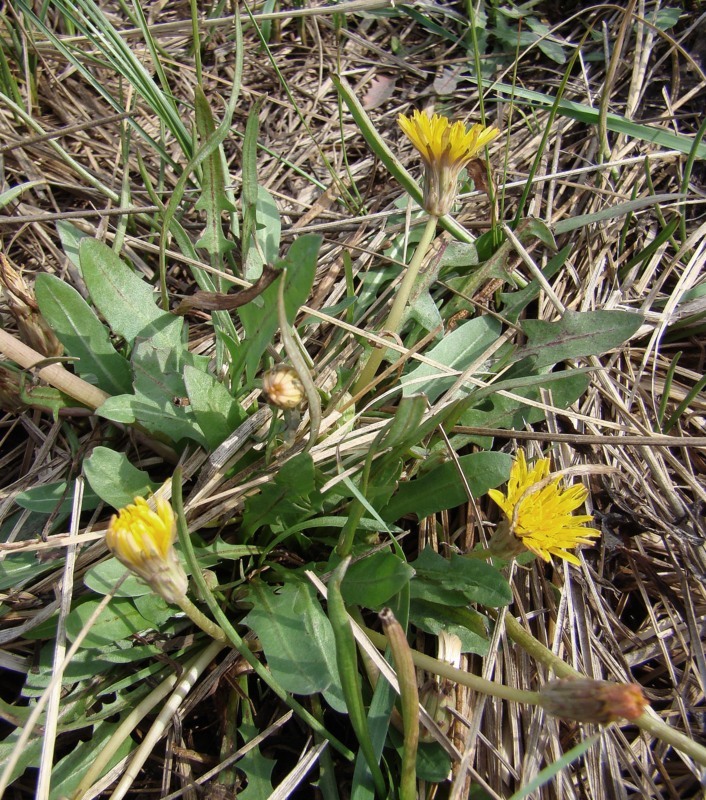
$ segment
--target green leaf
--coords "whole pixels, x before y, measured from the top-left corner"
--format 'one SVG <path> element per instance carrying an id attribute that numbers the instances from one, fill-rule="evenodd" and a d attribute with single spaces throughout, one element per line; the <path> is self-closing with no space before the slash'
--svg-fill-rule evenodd
<path id="1" fill-rule="evenodd" d="M 125 421 L 124 414 L 132 414 L 135 420 L 152 433 L 160 434 L 172 441 L 188 438 L 203 444 L 204 438 L 195 414 L 191 407 L 178 405 L 174 400 L 187 394 L 183 374 L 186 365 L 199 366 L 202 360 L 187 351 L 182 340 L 183 320 L 166 314 L 162 319 L 147 328 L 148 338 L 136 342 L 132 356 L 135 396 L 125 399 L 111 398 L 96 411 L 100 415 L 118 421 Z"/>
<path id="2" fill-rule="evenodd" d="M 417 598 L 411 601 L 410 608 L 410 620 L 417 627 L 431 634 L 438 635 L 442 632 L 458 636 L 461 642 L 461 651 L 474 653 L 484 656 L 489 652 L 489 644 L 484 617 L 474 610 L 466 607 L 456 607 L 443 603 L 437 603 Z"/>
<path id="3" fill-rule="evenodd" d="M 489 316 L 482 316 L 471 320 L 461 325 L 450 333 L 446 334 L 440 343 L 424 355 L 452 369 L 463 370 L 475 361 L 496 341 L 502 330 L 501 325 L 497 320 Z M 430 365 L 421 364 L 404 377 L 403 395 L 418 394 L 426 394 L 430 403 L 434 402 L 441 394 L 453 385 L 457 378 L 443 374 Z"/>
<path id="4" fill-rule="evenodd" d="M 257 241 L 262 254 L 259 253 L 257 248 L 251 246 L 248 250 L 244 266 L 244 275 L 247 280 L 254 281 L 261 276 L 264 263 L 273 264 L 278 260 L 279 256 L 281 232 L 281 219 L 275 199 L 264 187 L 258 185 L 255 209 L 256 227 L 252 235 Z M 244 237 L 246 227 L 244 221 Z"/>
<path id="5" fill-rule="evenodd" d="M 350 565 L 341 584 L 341 591 L 346 603 L 376 610 L 380 609 L 408 583 L 415 570 L 393 553 L 379 552 Z"/>
<path id="6" fill-rule="evenodd" d="M 515 324 L 524 309 L 539 295 L 542 289 L 539 281 L 535 278 L 523 289 L 516 291 L 500 293 L 500 298 L 504 305 L 502 313 L 504 318 Z M 563 266 L 572 250 L 572 245 L 567 245 L 552 257 L 541 271 L 543 276 L 548 280 L 554 276 Z"/>
<path id="7" fill-rule="evenodd" d="M 677 150 L 686 154 L 690 153 L 693 142 L 692 136 L 672 133 L 668 130 L 634 122 L 616 114 L 608 113 L 605 117 L 607 129 L 617 133 L 621 133 L 633 138 L 653 143 L 667 150 Z M 483 86 L 500 95 L 505 95 L 517 105 L 524 101 L 531 106 L 546 108 L 553 106 L 557 99 L 552 95 L 522 88 L 516 85 L 502 83 L 488 79 L 481 79 Z M 599 109 L 561 98 L 558 104 L 558 113 L 590 125 L 598 125 L 600 114 Z M 696 150 L 697 159 L 706 159 L 706 146 L 702 142 Z M 470 77 L 474 84 L 478 82 L 476 78 Z"/>
<path id="8" fill-rule="evenodd" d="M 137 421 L 147 430 L 166 441 L 178 442 L 183 439 L 194 440 L 205 447 L 203 435 L 193 414 L 188 408 L 175 406 L 170 402 L 160 402 L 132 395 L 120 395 L 108 399 L 95 411 L 98 416 L 125 424 L 131 424 Z"/>
<path id="9" fill-rule="evenodd" d="M 75 486 L 75 481 L 68 482 L 64 481 L 33 487 L 17 494 L 13 499 L 20 507 L 45 514 L 68 514 L 72 509 Z M 101 500 L 91 489 L 87 487 L 84 491 L 81 509 L 86 510 L 94 510 Z"/>
<path id="10" fill-rule="evenodd" d="M 83 378 L 111 394 L 119 394 L 130 391 L 132 382 L 129 362 L 115 350 L 110 340 L 108 333 L 91 308 L 73 287 L 53 275 L 43 273 L 36 276 L 35 287 L 37 300 L 41 312 L 65 348 L 67 355 L 78 359 L 74 367 Z"/>
<path id="11" fill-rule="evenodd" d="M 107 745 L 118 729 L 120 722 L 113 722 L 101 721 L 94 725 L 90 739 L 75 743 L 69 753 L 52 767 L 50 800 L 58 800 L 71 796 L 83 777 L 95 760 L 97 752 Z M 132 751 L 138 745 L 129 735 L 123 741 L 103 770 L 100 777 L 105 774 Z"/>
<path id="12" fill-rule="evenodd" d="M 473 603 L 496 607 L 507 605 L 512 599 L 512 594 L 507 580 L 498 569 L 484 561 L 457 555 L 453 553 L 448 561 L 430 548 L 425 548 L 415 562 L 411 564 L 416 574 L 410 585 L 412 599 L 418 599 L 458 607 Z"/>
<path id="13" fill-rule="evenodd" d="M 268 800 L 272 795 L 273 787 L 271 777 L 276 761 L 264 757 L 259 746 L 254 746 L 246 752 L 242 758 L 237 762 L 237 767 L 246 775 L 247 783 L 246 789 L 240 789 L 237 794 L 238 800 Z M 246 743 L 255 738 L 260 733 L 254 726 L 241 724 L 237 730 Z"/>
<path id="14" fill-rule="evenodd" d="M 43 179 L 41 180 L 36 180 L 28 181 L 10 188 L 5 191 L 0 193 L 0 210 L 17 198 L 24 192 L 36 186 L 45 184 L 47 181 Z"/>
<path id="15" fill-rule="evenodd" d="M 133 406 L 135 398 L 134 395 L 125 394 L 109 397 L 96 411 L 97 415 L 106 419 L 126 425 L 132 424 L 136 421 L 135 412 Z"/>
<path id="16" fill-rule="evenodd" d="M 43 737 L 39 735 L 33 735 L 21 749 L 19 758 L 14 768 L 8 776 L 11 783 L 23 774 L 28 767 L 38 768 L 43 744 Z M 0 769 L 4 771 L 23 729 L 17 726 L 7 737 L 0 742 Z M 9 711 L 12 715 L 12 706 Z"/>
<path id="17" fill-rule="evenodd" d="M 307 695 L 323 691 L 338 682 L 335 660 L 335 646 L 331 625 L 316 597 L 313 587 L 303 583 L 286 584 L 279 589 L 273 589 L 260 582 L 254 582 L 249 585 L 248 600 L 255 605 L 242 622 L 254 630 L 262 644 L 268 666 L 277 682 L 285 689 L 295 694 Z"/>
<path id="18" fill-rule="evenodd" d="M 401 448 L 407 449 L 410 445 L 418 443 L 416 436 L 421 421 L 427 408 L 427 402 L 421 394 L 414 394 L 410 396 L 403 396 L 395 411 L 394 416 L 376 438 L 374 442 L 373 447 L 376 452 L 386 449 L 397 450 Z"/>
<path id="19" fill-rule="evenodd" d="M 211 374 L 187 365 L 184 369 L 183 379 L 191 408 L 202 431 L 209 449 L 213 450 L 225 440 L 245 419 L 246 415 L 239 403 L 234 399 L 222 383 L 218 381 Z"/>
<path id="20" fill-rule="evenodd" d="M 283 465 L 273 480 L 262 487 L 260 494 L 250 497 L 246 500 L 242 524 L 242 532 L 246 538 L 252 537 L 262 526 L 276 524 L 286 529 L 310 515 L 311 503 L 309 497 L 315 490 L 313 458 L 307 453 L 301 453 L 292 458 Z"/>
<path id="21" fill-rule="evenodd" d="M 573 216 L 555 223 L 554 228 L 557 234 L 567 233 L 594 223 L 601 223 L 608 220 L 628 215 L 644 208 L 655 207 L 661 204 L 671 203 L 679 200 L 683 200 L 683 196 L 677 193 L 664 193 L 666 194 L 653 195 L 637 198 L 610 206 L 590 214 Z"/>
<path id="22" fill-rule="evenodd" d="M 464 411 L 459 418 L 458 424 L 463 426 L 514 429 L 524 428 L 528 424 L 534 424 L 542 421 L 547 417 L 544 410 L 500 394 L 496 391 L 483 398 L 478 404 Z M 589 385 L 589 375 L 579 370 L 568 370 L 563 372 L 543 374 L 535 376 L 536 386 L 519 386 L 520 381 L 507 380 L 507 385 L 501 387 L 511 390 L 514 395 L 538 402 L 541 398 L 541 388 L 551 389 L 551 404 L 558 408 L 566 408 L 584 394 Z"/>
<path id="23" fill-rule="evenodd" d="M 459 476 L 456 464 L 449 462 L 438 467 L 421 477 L 400 485 L 398 491 L 391 501 L 380 513 L 384 520 L 394 521 L 409 513 L 415 513 L 420 518 L 467 503 L 469 499 L 464 485 Z M 460 457 L 458 462 L 474 497 L 479 497 L 487 493 L 488 489 L 497 487 L 508 479 L 512 460 L 508 454 L 497 452 L 479 452 Z"/>
<path id="24" fill-rule="evenodd" d="M 161 318 L 172 318 L 156 306 L 152 287 L 138 276 L 105 244 L 95 239 L 86 238 L 80 242 L 79 253 L 81 271 L 94 304 L 106 320 L 111 329 L 130 343 L 149 326 Z"/>
<path id="25" fill-rule="evenodd" d="M 278 326 L 277 311 L 278 281 L 281 277 L 272 284 L 256 299 L 239 309 L 239 313 L 245 329 L 247 344 L 246 368 L 249 382 L 254 380 L 262 354 L 273 341 Z M 321 236 L 307 235 L 298 238 L 291 246 L 285 259 L 277 264 L 278 268 L 287 268 L 287 283 L 285 295 L 285 304 L 288 321 L 293 321 L 298 310 L 308 299 L 315 275 Z"/>
<path id="26" fill-rule="evenodd" d="M 548 322 L 541 320 L 525 320 L 521 325 L 528 338 L 528 343 L 514 354 L 516 359 L 532 358 L 535 368 L 550 366 L 565 360 L 597 355 L 602 355 L 626 341 L 639 329 L 643 322 L 642 316 L 636 313 L 614 310 L 602 310 L 583 312 L 567 310 L 558 322 Z"/>
<path id="27" fill-rule="evenodd" d="M 412 301 L 410 306 L 405 313 L 405 317 L 411 318 L 419 325 L 427 331 L 431 331 L 439 328 L 443 331 L 443 320 L 439 310 L 434 300 L 428 290 L 424 290 Z"/>
<path id="28" fill-rule="evenodd" d="M 120 578 L 129 573 L 115 593 L 115 597 L 133 598 L 152 593 L 152 589 L 141 579 L 130 573 L 128 569 L 114 558 L 109 558 L 89 569 L 84 578 L 84 582 L 87 587 L 99 595 L 105 595 L 111 592 Z"/>
<path id="29" fill-rule="evenodd" d="M 8 553 L 4 560 L 0 562 L 0 591 L 5 591 L 11 588 L 15 591 L 27 583 L 36 581 L 44 573 L 56 568 L 60 565 L 55 561 L 47 563 L 38 563 L 35 552 L 17 552 Z"/>
<path id="30" fill-rule="evenodd" d="M 64 408 L 71 408 L 76 406 L 76 401 L 53 387 L 41 385 L 33 385 L 28 381 L 24 381 L 21 377 L 20 390 L 20 401 L 25 404 L 30 406 L 47 410 L 51 412 L 55 420 L 58 420 L 60 410 Z"/>
<path id="31" fill-rule="evenodd" d="M 56 223 L 56 228 L 65 254 L 71 263 L 76 267 L 80 267 L 79 252 L 80 243 L 83 239 L 92 238 L 86 233 L 67 220 L 58 220 Z"/>
<path id="32" fill-rule="evenodd" d="M 195 205 L 195 209 L 206 212 L 206 226 L 195 246 L 206 249 L 210 254 L 223 254 L 234 247 L 234 243 L 226 238 L 223 232 L 221 216 L 223 212 L 233 212 L 237 209 L 227 197 L 222 148 L 218 146 L 203 161 L 201 194 Z M 196 126 L 201 145 L 216 135 L 216 125 L 208 102 L 200 86 L 196 85 L 194 92 L 195 116 Z M 228 130 L 222 130 L 222 139 L 226 136 Z"/>
<path id="33" fill-rule="evenodd" d="M 589 737 L 572 748 L 555 761 L 544 768 L 530 781 L 511 796 L 510 800 L 526 800 L 545 785 L 553 782 L 559 773 L 567 768 L 599 741 L 601 734 L 600 732 Z"/>
<path id="34" fill-rule="evenodd" d="M 131 600 L 119 598 L 110 601 L 100 614 L 81 644 L 82 648 L 102 647 L 121 640 L 126 639 L 136 633 L 152 629 L 153 625 L 138 612 Z M 66 621 L 67 636 L 72 641 L 76 638 L 100 603 L 100 599 L 90 598 L 73 609 L 69 614 Z"/>
<path id="35" fill-rule="evenodd" d="M 117 509 L 133 502 L 136 496 L 143 497 L 153 492 L 158 488 L 158 484 L 153 483 L 147 473 L 133 466 L 125 454 L 99 445 L 92 452 L 90 457 L 83 462 L 83 471 L 94 492 L 105 502 Z"/>
<path id="36" fill-rule="evenodd" d="M 135 597 L 133 601 L 137 610 L 152 626 L 156 630 L 161 630 L 164 625 L 174 616 L 174 608 L 169 604 L 159 595 L 153 592 L 149 592 Z"/>

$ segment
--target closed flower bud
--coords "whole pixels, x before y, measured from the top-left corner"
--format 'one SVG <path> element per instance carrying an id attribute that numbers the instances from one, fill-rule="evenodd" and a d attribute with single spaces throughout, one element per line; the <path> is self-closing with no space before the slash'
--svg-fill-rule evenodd
<path id="1" fill-rule="evenodd" d="M 267 371 L 263 378 L 263 390 L 269 403 L 281 409 L 290 410 L 297 408 L 302 402 L 304 398 L 304 388 L 295 370 L 291 367 L 284 365 L 280 365 Z"/>
<path id="2" fill-rule="evenodd" d="M 647 705 L 647 701 L 640 686 L 635 684 L 625 684 L 581 678 L 550 681 L 543 686 L 539 694 L 539 705 L 552 715 L 587 723 L 607 724 L 620 719 L 634 720 L 642 715 Z"/>
<path id="3" fill-rule="evenodd" d="M 106 545 L 120 562 L 150 585 L 152 589 L 170 603 L 175 603 L 187 593 L 188 579 L 173 546 L 176 538 L 176 520 L 170 504 L 161 497 L 156 498 L 156 510 L 152 510 L 144 498 L 136 497 L 134 503 L 123 508 L 111 519 L 106 536 Z"/>

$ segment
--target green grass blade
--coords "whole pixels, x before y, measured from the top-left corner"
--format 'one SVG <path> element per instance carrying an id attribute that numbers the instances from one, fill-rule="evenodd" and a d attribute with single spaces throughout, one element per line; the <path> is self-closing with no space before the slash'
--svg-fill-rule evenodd
<path id="1" fill-rule="evenodd" d="M 608 130 L 655 144 L 668 150 L 674 150 L 687 154 L 691 153 L 694 143 L 694 138 L 680 134 L 675 134 L 666 130 L 643 124 L 634 122 L 614 113 L 607 113 L 606 118 L 606 126 Z M 521 100 L 532 107 L 548 109 L 552 107 L 557 100 L 556 96 L 550 95 L 483 78 L 480 85 L 492 90 L 505 98 L 514 96 L 516 101 Z M 583 104 L 561 98 L 557 104 L 557 111 L 564 116 L 592 125 L 599 125 L 599 111 Z M 694 152 L 696 158 L 706 160 L 706 144 L 699 143 Z M 477 85 L 478 81 L 474 76 L 468 78 Z"/>
<path id="2" fill-rule="evenodd" d="M 535 778 L 510 797 L 509 800 L 524 800 L 532 795 L 531 794 L 554 778 L 559 772 L 581 756 L 591 748 L 600 738 L 600 734 L 595 734 L 577 745 L 567 752 L 560 758 L 540 771 Z"/>

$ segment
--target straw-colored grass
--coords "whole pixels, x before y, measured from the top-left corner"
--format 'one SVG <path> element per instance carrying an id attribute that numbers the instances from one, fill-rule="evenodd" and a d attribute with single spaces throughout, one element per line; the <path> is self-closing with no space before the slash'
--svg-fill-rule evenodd
<path id="1" fill-rule="evenodd" d="M 551 381 L 527 407 L 542 409 L 542 421 L 505 429 L 442 425 L 406 452 L 400 483 L 425 472 L 427 458 L 454 461 L 477 448 L 551 455 L 556 470 L 581 465 L 600 540 L 580 552 L 581 568 L 536 561 L 512 567 L 510 614 L 565 663 L 591 678 L 639 682 L 658 717 L 704 746 L 706 603 L 706 404 L 703 391 L 706 318 L 703 110 L 706 63 L 699 11 L 670 12 L 654 2 L 625 2 L 561 15 L 551 3 L 527 14 L 546 25 L 568 60 L 579 46 L 581 53 L 563 88 L 563 99 L 583 108 L 551 107 L 567 70 L 535 45 L 514 50 L 496 34 L 510 19 L 491 10 L 478 47 L 489 80 L 483 84 L 483 115 L 503 133 L 489 148 L 499 222 L 511 223 L 527 186 L 523 216 L 542 220 L 569 254 L 520 319 L 555 321 L 563 311 L 624 310 L 642 314 L 642 327 L 624 344 L 574 364 L 588 369 L 588 390 L 567 407 L 555 401 Z M 222 261 L 162 234 L 166 206 L 177 192 L 176 219 L 193 245 L 203 231 L 207 215 L 196 208 L 205 162 L 180 186 L 178 177 L 199 149 L 193 139 L 195 89 L 200 84 L 218 126 L 235 88 L 240 94 L 222 149 L 233 199 L 247 191 L 245 128 L 257 108 L 257 181 L 273 195 L 282 218 L 282 252 L 306 233 L 323 236 L 313 288 L 298 318 L 298 331 L 323 397 L 321 436 L 310 452 L 324 488 L 348 498 L 328 514 L 350 514 L 362 466 L 400 400 L 399 381 L 406 363 L 427 358 L 436 337 L 382 339 L 400 361 L 375 390 L 351 405 L 336 377 L 353 380 L 363 363 L 362 344 L 376 340 L 397 286 L 388 281 L 412 255 L 419 214 L 394 204 L 406 195 L 362 134 L 333 80 L 345 79 L 382 139 L 417 181 L 422 175 L 417 156 L 398 128 L 397 115 L 420 107 L 472 122 L 481 118 L 468 4 L 420 3 L 397 8 L 382 2 L 310 8 L 255 18 L 269 39 L 265 48 L 241 7 L 244 48 L 238 52 L 232 12 L 220 4 L 209 21 L 200 10 L 200 63 L 195 59 L 189 2 L 146 5 L 152 52 L 131 5 L 98 2 L 122 46 L 113 60 L 71 26 L 71 4 L 49 3 L 40 24 L 18 3 L 7 4 L 0 17 L 1 247 L 8 264 L 23 275 L 30 304 L 36 275 L 55 275 L 88 297 L 67 230 L 115 245 L 137 274 L 160 289 L 160 246 L 166 247 L 166 282 L 173 308 L 197 289 L 197 269 L 234 292 L 250 284 L 235 248 Z M 187 447 L 109 421 L 68 400 L 56 417 L 18 398 L 18 377 L 60 387 L 73 366 L 30 369 L 16 341 L 54 357 L 24 335 L 7 288 L 2 312 L 2 357 L 24 369 L 0 372 L 2 467 L 0 563 L 2 710 L 6 733 L 21 727 L 52 670 L 33 681 L 40 644 L 62 639 L 55 622 L 94 595 L 82 579 L 106 553 L 103 534 L 113 510 L 97 498 L 73 515 L 58 494 L 40 514 L 17 505 L 22 492 L 77 478 L 96 445 L 110 447 L 161 484 L 183 461 L 185 514 L 197 548 L 219 537 L 238 546 L 245 500 L 273 482 L 288 458 L 284 450 L 262 453 L 270 416 L 255 381 L 238 399 L 250 419 L 248 431 L 211 454 L 191 441 Z M 211 798 L 236 796 L 250 777 L 252 794 L 281 783 L 279 797 L 349 797 L 354 765 L 288 710 L 237 652 L 213 648 L 182 705 L 164 718 L 164 727 L 126 791 L 130 797 L 199 797 L 203 781 Z M 446 682 L 450 712 L 444 732 L 453 770 L 439 788 L 419 780 L 418 797 L 519 798 L 532 778 L 597 729 L 549 717 L 538 707 L 492 698 Z M 612 725 L 584 754 L 527 796 L 544 800 L 699 797 L 706 767 L 653 735 L 628 723 Z M 252 644 L 241 600 L 250 584 L 278 585 L 316 563 L 324 580 L 339 531 L 302 528 L 287 539 L 248 540 L 271 553 L 208 562 L 231 624 Z M 91 714 L 116 701 L 114 721 L 131 711 L 119 682 L 142 668 L 179 680 L 197 630 L 174 616 L 125 642 L 160 648 L 145 662 L 97 665 Z M 486 497 L 419 519 L 412 514 L 396 521 L 401 549 L 411 562 L 428 545 L 446 558 L 484 543 L 498 514 Z M 30 739 L 31 765 L 43 768 L 19 772 L 6 796 L 59 796 L 46 762 L 64 757 L 77 747 L 77 732 L 62 725 L 62 708 L 92 688 L 65 677 Z M 505 344 L 522 345 L 523 333 L 503 319 L 499 293 L 514 287 L 490 278 L 458 300 L 455 282 L 432 285 L 438 307 L 458 309 L 452 327 L 473 316 L 500 314 L 503 333 L 464 378 L 472 386 L 503 380 L 485 369 Z M 552 675 L 508 636 L 501 619 L 491 626 L 488 656 L 461 655 L 460 668 L 518 689 L 534 691 Z M 507 248 L 504 269 L 526 286 L 554 255 L 538 238 Z M 473 238 L 490 230 L 494 211 L 486 193 L 464 193 L 453 217 Z M 347 748 L 358 750 L 348 720 L 315 695 L 297 698 Z M 190 352 L 216 359 L 213 315 L 198 309 L 188 316 Z M 412 647 L 440 658 L 447 639 L 413 629 Z M 160 700 L 128 740 L 142 742 L 163 705 Z M 113 786 L 127 768 L 122 761 L 88 796 Z M 134 58 L 134 77 L 119 76 L 116 63 Z M 433 252 L 442 252 L 454 235 L 438 230 Z M 548 101 L 532 108 L 521 92 L 540 92 Z M 388 549 L 388 538 L 369 536 L 367 550 Z M 230 756 L 252 741 L 256 745 L 235 766 Z M 442 393 L 424 414 L 427 420 L 449 399 Z M 354 295 L 368 297 L 365 313 L 350 304 Z M 264 359 L 272 359 L 281 342 L 277 333 Z M 517 89 L 514 100 L 489 79 Z M 300 420 L 299 438 L 306 442 L 307 415 Z M 385 749 L 393 774 L 400 757 Z M 0 744 L 1 769 L 12 747 Z"/>

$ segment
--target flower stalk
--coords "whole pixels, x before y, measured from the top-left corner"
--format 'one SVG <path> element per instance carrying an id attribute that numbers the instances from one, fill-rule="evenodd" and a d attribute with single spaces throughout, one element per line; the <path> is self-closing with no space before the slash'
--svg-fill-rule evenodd
<path id="1" fill-rule="evenodd" d="M 500 134 L 496 128 L 476 124 L 468 128 L 460 121 L 453 123 L 439 114 L 428 115 L 416 109 L 411 116 L 399 115 L 398 121 L 399 126 L 417 150 L 424 164 L 425 176 L 422 206 L 430 214 L 421 240 L 407 269 L 384 326 L 385 331 L 392 334 L 398 334 L 403 323 L 404 313 L 421 267 L 434 236 L 439 218 L 450 212 L 457 197 L 458 178 L 462 169 L 470 164 L 483 149 Z M 384 357 L 385 349 L 373 349 L 351 392 L 354 396 L 367 391 Z"/>
<path id="2" fill-rule="evenodd" d="M 564 678 L 583 678 L 583 676 L 542 644 L 510 614 L 501 612 L 495 616 L 504 615 L 505 630 L 510 638 L 536 660 L 550 669 L 557 675 Z M 632 720 L 633 724 L 690 757 L 706 768 L 706 748 L 660 719 L 651 709 L 647 708 L 640 716 Z"/>
<path id="3" fill-rule="evenodd" d="M 395 334 L 399 332 L 406 306 L 424 260 L 435 235 L 438 219 L 432 215 L 428 220 L 411 262 L 407 267 L 402 282 L 394 300 L 383 329 L 389 333 Z M 386 348 L 382 347 L 372 351 L 352 389 L 352 395 L 356 395 L 367 390 L 383 360 Z"/>
<path id="4" fill-rule="evenodd" d="M 419 695 L 414 664 L 405 633 L 391 609 L 385 608 L 380 611 L 379 617 L 388 640 L 398 679 L 400 692 L 400 702 L 403 730 L 403 748 L 399 794 L 400 800 L 417 800 L 416 761 L 420 734 L 419 725 Z"/>

